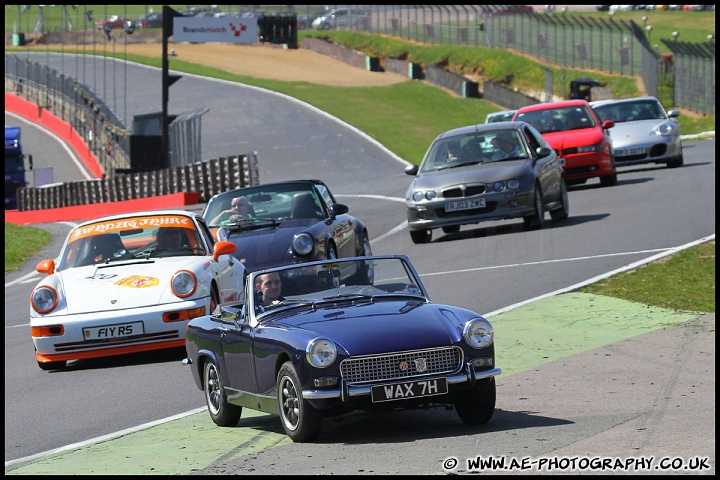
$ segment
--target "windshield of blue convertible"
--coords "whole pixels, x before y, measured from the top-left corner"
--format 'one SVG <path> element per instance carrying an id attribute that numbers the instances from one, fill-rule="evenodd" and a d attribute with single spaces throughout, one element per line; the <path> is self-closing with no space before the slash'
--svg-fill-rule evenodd
<path id="1" fill-rule="evenodd" d="M 295 265 L 251 274 L 248 281 L 255 293 L 251 298 L 255 314 L 259 317 L 289 308 L 348 300 L 366 301 L 378 296 L 417 295 L 425 296 L 420 282 L 405 261 L 400 258 L 369 257 L 361 260 L 336 260 Z"/>

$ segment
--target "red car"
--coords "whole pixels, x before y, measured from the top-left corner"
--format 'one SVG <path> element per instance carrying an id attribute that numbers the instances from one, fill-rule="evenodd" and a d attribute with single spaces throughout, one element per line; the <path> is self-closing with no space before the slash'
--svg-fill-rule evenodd
<path id="1" fill-rule="evenodd" d="M 119 29 L 123 28 L 130 19 L 123 16 L 116 15 L 112 15 L 106 20 L 102 21 L 102 20 L 95 22 L 96 28 L 101 30 L 105 28 L 105 26 L 109 26 L 113 29 Z"/>
<path id="2" fill-rule="evenodd" d="M 579 99 L 535 104 L 518 109 L 512 119 L 532 123 L 561 158 L 566 159 L 564 168 L 568 185 L 581 184 L 592 178 L 598 177 L 602 186 L 614 186 L 617 182 L 617 176 L 615 160 L 613 155 L 612 142 L 607 130 L 615 126 L 612 120 L 601 121 L 587 101 Z"/>

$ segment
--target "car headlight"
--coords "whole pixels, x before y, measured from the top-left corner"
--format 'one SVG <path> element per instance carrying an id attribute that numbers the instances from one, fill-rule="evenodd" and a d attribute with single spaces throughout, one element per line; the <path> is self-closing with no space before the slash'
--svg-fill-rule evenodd
<path id="1" fill-rule="evenodd" d="M 436 198 L 437 196 L 437 192 L 433 191 L 429 191 L 425 192 L 421 191 L 417 191 L 412 193 L 412 198 L 415 202 L 419 202 L 424 200 L 432 200 Z"/>
<path id="2" fill-rule="evenodd" d="M 58 296 L 55 289 L 46 285 L 44 285 L 37 288 L 32 292 L 30 300 L 32 308 L 37 312 L 41 314 L 45 314 L 53 310 L 57 306 L 58 300 Z"/>
<path id="3" fill-rule="evenodd" d="M 309 363 L 313 366 L 319 368 L 324 368 L 333 364 L 337 357 L 337 349 L 333 342 L 324 338 L 317 338 L 308 343 L 306 350 L 306 356 Z"/>
<path id="4" fill-rule="evenodd" d="M 487 347 L 493 343 L 494 331 L 490 323 L 486 320 L 481 318 L 477 318 L 466 323 L 463 332 L 463 336 L 468 345 L 478 349 Z"/>
<path id="5" fill-rule="evenodd" d="M 515 179 L 511 180 L 505 181 L 498 181 L 489 186 L 489 190 L 496 192 L 500 192 L 506 189 L 517 189 L 519 186 L 519 181 Z"/>
<path id="6" fill-rule="evenodd" d="M 580 153 L 595 152 L 604 150 L 602 144 L 595 144 L 597 145 L 593 145 L 577 147 L 577 152 Z"/>
<path id="7" fill-rule="evenodd" d="M 186 270 L 180 270 L 174 274 L 171 280 L 171 288 L 173 293 L 180 298 L 187 298 L 195 292 L 198 283 L 195 275 L 193 272 Z"/>
<path id="8" fill-rule="evenodd" d="M 671 136 L 672 134 L 672 126 L 666 123 L 663 123 L 655 128 L 652 133 L 653 135 L 662 136 Z"/>
<path id="9" fill-rule="evenodd" d="M 314 239 L 310 234 L 306 233 L 302 233 L 294 236 L 291 246 L 295 254 L 302 256 L 309 255 L 313 251 L 314 243 Z"/>

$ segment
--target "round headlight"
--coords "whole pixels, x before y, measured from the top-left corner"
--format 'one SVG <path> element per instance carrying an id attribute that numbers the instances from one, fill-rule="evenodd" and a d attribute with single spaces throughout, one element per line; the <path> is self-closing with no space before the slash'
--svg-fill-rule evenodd
<path id="1" fill-rule="evenodd" d="M 428 191 L 427 193 L 426 191 L 425 198 L 428 200 L 434 200 L 437 196 L 437 192 L 433 191 Z"/>
<path id="2" fill-rule="evenodd" d="M 180 298 L 184 298 L 188 297 L 194 293 L 197 287 L 197 280 L 195 276 L 191 271 L 185 270 L 181 270 L 174 274 L 171 280 L 171 288 L 173 293 Z"/>
<path id="3" fill-rule="evenodd" d="M 497 181 L 499 182 L 495 182 L 492 187 L 494 191 L 499 192 L 503 191 L 505 188 L 505 183 L 501 181 Z"/>
<path id="4" fill-rule="evenodd" d="M 58 300 L 57 293 L 54 288 L 45 285 L 37 288 L 32 292 L 30 300 L 32 308 L 38 313 L 43 314 L 50 312 L 56 307 Z"/>
<path id="5" fill-rule="evenodd" d="M 466 342 L 471 346 L 475 348 L 484 348 L 492 344 L 494 335 L 494 329 L 488 321 L 481 318 L 468 321 L 464 328 L 463 335 Z"/>
<path id="6" fill-rule="evenodd" d="M 414 192 L 412 196 L 412 199 L 416 202 L 422 201 L 424 197 L 424 193 L 422 192 Z"/>
<path id="7" fill-rule="evenodd" d="M 295 254 L 303 256 L 308 255 L 313 251 L 314 243 L 313 238 L 310 234 L 304 233 L 300 233 L 302 234 L 295 235 L 292 242 L 292 248 Z"/>
<path id="8" fill-rule="evenodd" d="M 324 338 L 316 338 L 309 343 L 306 350 L 306 356 L 309 363 L 313 366 L 319 368 L 324 368 L 332 365 L 337 357 L 337 349 L 333 342 Z"/>
<path id="9" fill-rule="evenodd" d="M 510 179 L 507 183 L 507 188 L 510 189 L 515 189 L 519 188 L 520 184 L 519 180 L 515 179 L 511 180 Z"/>

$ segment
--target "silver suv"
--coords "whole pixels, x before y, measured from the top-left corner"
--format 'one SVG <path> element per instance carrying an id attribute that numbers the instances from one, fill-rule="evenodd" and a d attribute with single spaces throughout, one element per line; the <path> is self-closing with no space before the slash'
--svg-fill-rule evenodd
<path id="1" fill-rule="evenodd" d="M 319 30 L 328 30 L 333 29 L 337 30 L 365 28 L 369 27 L 369 21 L 370 19 L 369 12 L 363 9 L 355 8 L 339 8 L 330 10 L 321 16 L 315 19 L 312 23 L 312 28 Z"/>

